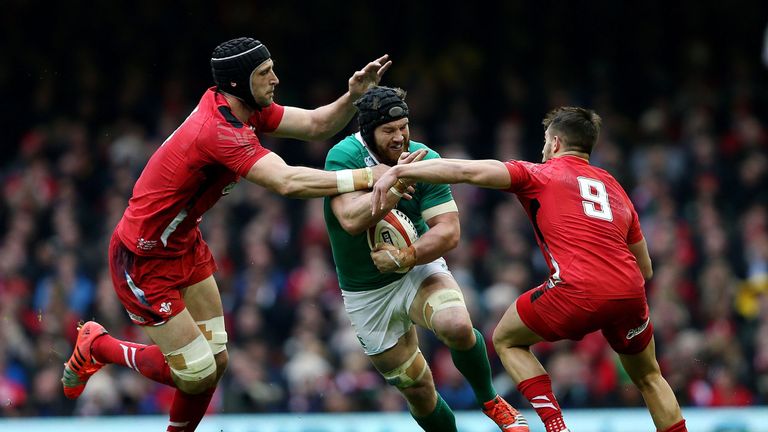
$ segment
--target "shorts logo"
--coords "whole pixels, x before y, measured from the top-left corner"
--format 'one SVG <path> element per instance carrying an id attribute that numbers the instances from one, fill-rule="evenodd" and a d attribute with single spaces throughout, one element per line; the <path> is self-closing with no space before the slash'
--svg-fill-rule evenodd
<path id="1" fill-rule="evenodd" d="M 162 313 L 167 314 L 171 313 L 171 302 L 162 302 L 160 307 L 159 310 Z"/>
<path id="2" fill-rule="evenodd" d="M 357 336 L 357 338 L 359 342 L 363 348 L 366 348 L 366 346 L 363 340 L 360 336 Z"/>
<path id="3" fill-rule="evenodd" d="M 222 191 L 222 195 L 228 195 L 234 188 L 237 183 L 236 182 L 232 182 L 225 186 Z"/>
<path id="4" fill-rule="evenodd" d="M 125 311 L 127 312 L 130 319 L 135 322 L 140 323 L 144 323 L 147 321 L 142 317 L 137 315 L 130 312 L 131 311 Z"/>
<path id="5" fill-rule="evenodd" d="M 649 317 L 643 324 L 638 327 L 629 330 L 626 336 L 626 339 L 629 340 L 633 338 L 643 332 L 647 327 L 649 323 L 650 319 Z"/>

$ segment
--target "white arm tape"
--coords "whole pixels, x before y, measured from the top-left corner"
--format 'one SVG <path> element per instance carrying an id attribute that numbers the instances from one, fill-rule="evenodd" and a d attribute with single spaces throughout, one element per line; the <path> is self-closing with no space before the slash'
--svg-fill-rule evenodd
<path id="1" fill-rule="evenodd" d="M 427 209 L 422 211 L 422 217 L 425 221 L 430 219 L 441 214 L 452 212 L 458 212 L 458 208 L 454 200 L 452 200 L 447 202 Z"/>
<path id="2" fill-rule="evenodd" d="M 354 180 L 352 170 L 348 169 L 336 171 L 337 183 L 337 188 L 339 193 L 345 193 L 354 191 Z"/>

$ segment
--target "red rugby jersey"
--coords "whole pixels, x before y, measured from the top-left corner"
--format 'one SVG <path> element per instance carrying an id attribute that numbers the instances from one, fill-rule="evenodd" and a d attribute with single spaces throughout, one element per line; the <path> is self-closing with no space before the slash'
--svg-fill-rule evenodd
<path id="1" fill-rule="evenodd" d="M 205 92 L 196 108 L 153 154 L 136 183 L 127 208 L 116 229 L 121 241 L 134 253 L 144 256 L 178 256 L 188 250 L 200 234 L 198 227 L 203 214 L 223 196 L 228 194 L 241 177 L 246 176 L 252 166 L 270 151 L 262 147 L 255 132 L 272 132 L 278 127 L 284 112 L 284 107 L 274 103 L 253 115 L 245 125 L 232 114 L 225 97 L 212 88 Z"/>
<path id="2" fill-rule="evenodd" d="M 585 298 L 635 298 L 644 296 L 644 280 L 633 254 L 629 250 L 628 245 L 643 239 L 637 214 L 627 194 L 615 179 L 604 170 L 590 165 L 588 161 L 574 156 L 563 156 L 549 159 L 546 163 L 534 163 L 512 160 L 505 163 L 511 178 L 511 186 L 508 191 L 516 194 L 533 224 L 538 244 L 550 268 L 550 282 L 556 284 L 564 283 L 564 287 Z"/>

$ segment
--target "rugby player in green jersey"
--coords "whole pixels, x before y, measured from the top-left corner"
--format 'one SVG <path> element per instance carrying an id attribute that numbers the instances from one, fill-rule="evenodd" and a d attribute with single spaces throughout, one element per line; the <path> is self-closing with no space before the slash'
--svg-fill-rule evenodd
<path id="1" fill-rule="evenodd" d="M 474 329 L 459 286 L 451 274 L 442 256 L 457 245 L 461 233 L 457 207 L 452 197 L 450 186 L 442 185 L 400 183 L 388 191 L 387 206 L 372 213 L 370 192 L 356 191 L 325 198 L 324 213 L 346 311 L 364 351 L 388 383 L 396 387 L 406 398 L 412 416 L 425 431 L 448 432 L 457 430 L 453 412 L 437 392 L 429 366 L 419 349 L 415 324 L 430 330 L 449 347 L 454 364 L 470 384 L 483 411 L 504 431 L 527 432 L 529 428 L 523 416 L 498 395 L 491 382 L 491 371 L 482 333 Z M 377 86 L 370 88 L 356 103 L 360 132 L 347 137 L 334 146 L 327 155 L 325 170 L 339 170 L 371 167 L 381 164 L 392 165 L 421 158 L 439 158 L 438 154 L 423 144 L 409 140 L 408 107 L 404 101 L 405 92 L 400 89 Z M 377 245 L 371 252 L 365 232 L 384 217 L 394 207 L 409 216 L 420 236 L 412 245 L 401 249 L 388 245 Z"/>

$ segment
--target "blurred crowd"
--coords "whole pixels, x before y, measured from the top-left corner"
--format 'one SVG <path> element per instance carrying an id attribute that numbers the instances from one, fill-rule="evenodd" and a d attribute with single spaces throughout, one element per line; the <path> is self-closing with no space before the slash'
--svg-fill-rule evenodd
<path id="1" fill-rule="evenodd" d="M 754 406 L 768 401 L 768 95 L 759 46 L 764 23 L 746 15 L 767 9 L 757 3 L 735 18 L 704 2 L 697 14 L 671 11 L 669 20 L 687 16 L 674 31 L 660 23 L 627 22 L 630 34 L 580 40 L 558 26 L 568 19 L 553 12 L 538 30 L 523 20 L 536 14 L 516 1 L 487 14 L 508 13 L 520 21 L 495 41 L 516 55 L 502 56 L 478 34 L 467 40 L 446 37 L 438 51 L 427 48 L 437 38 L 424 29 L 415 32 L 413 44 L 396 35 L 395 64 L 382 83 L 406 88 L 411 112 L 411 138 L 431 145 L 445 157 L 540 160 L 543 132 L 539 122 L 548 109 L 561 105 L 587 105 L 602 115 L 605 125 L 591 162 L 613 173 L 629 193 L 638 211 L 656 270 L 647 290 L 661 368 L 684 406 Z M 220 10 L 214 16 L 219 34 L 191 34 L 187 44 L 172 50 L 140 32 L 166 37 L 159 24 L 135 27 L 106 21 L 95 26 L 114 26 L 110 39 L 48 40 L 40 49 L 18 53 L 30 70 L 18 74 L 6 63 L 0 65 L 0 81 L 19 106 L 5 108 L 0 183 L 0 416 L 97 415 L 167 413 L 173 391 L 120 366 L 108 366 L 92 378 L 78 401 L 65 400 L 59 379 L 74 342 L 77 321 L 96 319 L 115 337 L 149 343 L 141 330 L 130 323 L 113 290 L 106 263 L 108 238 L 125 208 L 134 183 L 150 155 L 186 116 L 210 82 L 206 60 L 214 44 L 232 36 L 224 27 L 264 39 L 276 58 L 279 103 L 309 107 L 327 103 L 343 91 L 350 73 L 381 52 L 363 50 L 361 40 L 323 45 L 320 54 L 290 44 L 302 35 L 288 32 L 281 40 L 276 23 L 256 35 L 239 17 Z M 324 412 L 405 410 L 404 399 L 369 365 L 345 316 L 322 216 L 322 200 L 286 200 L 243 181 L 202 219 L 201 229 L 220 267 L 216 277 L 224 303 L 229 340 L 230 365 L 210 408 L 217 412 Z M 497 387 L 513 404 L 527 408 L 503 370 L 489 339 L 497 321 L 516 296 L 544 280 L 547 271 L 526 216 L 512 195 L 460 185 L 453 188 L 462 221 L 461 244 L 446 257 L 465 294 L 475 326 L 486 336 Z M 598 334 L 579 341 L 540 345 L 535 350 L 550 373 L 562 407 L 643 406 L 640 394 L 631 386 L 616 357 Z M 422 348 L 430 362 L 439 391 L 453 409 L 476 409 L 472 391 L 451 363 L 450 353 L 429 333 L 421 332 Z M 320 167 L 333 141 L 304 143 L 262 136 L 263 144 L 295 164 Z M 126 16 L 144 22 L 165 21 L 176 12 L 143 1 Z M 712 20 L 729 26 L 737 48 L 700 32 Z M 190 2 L 189 27 L 205 21 L 204 2 Z M 585 39 L 608 28 L 600 15 L 601 28 L 583 29 Z M 370 36 L 372 45 L 384 52 L 386 38 Z M 267 15 L 276 20 L 288 13 L 278 6 Z M 583 44 L 594 45 L 594 52 L 574 52 Z M 22 31 L 4 25 L 4 37 Z M 14 77 L 30 85 L 9 88 Z M 354 122 L 336 139 L 355 130 Z M 321 64 L 330 55 L 337 65 Z M 538 36 L 541 46 L 528 47 Z M 70 46 L 65 56 L 56 48 Z"/>

